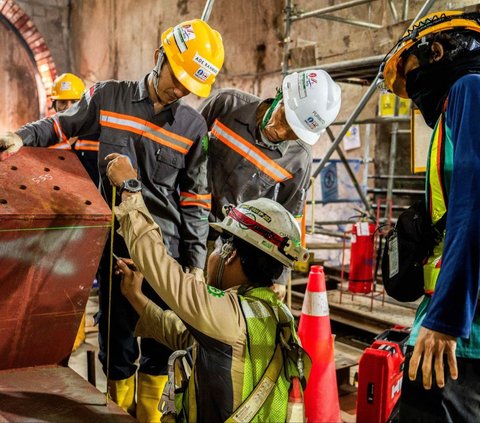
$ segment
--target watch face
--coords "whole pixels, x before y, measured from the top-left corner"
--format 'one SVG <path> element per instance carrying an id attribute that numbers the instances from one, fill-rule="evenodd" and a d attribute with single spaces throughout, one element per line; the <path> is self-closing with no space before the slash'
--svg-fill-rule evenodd
<path id="1" fill-rule="evenodd" d="M 131 179 L 126 181 L 126 187 L 129 189 L 133 189 L 135 190 L 140 188 L 141 186 L 140 181 L 139 181 L 136 179 Z"/>
<path id="2" fill-rule="evenodd" d="M 139 180 L 135 179 L 129 179 L 125 181 L 124 182 L 122 188 L 130 192 L 137 192 L 141 190 L 141 183 Z"/>

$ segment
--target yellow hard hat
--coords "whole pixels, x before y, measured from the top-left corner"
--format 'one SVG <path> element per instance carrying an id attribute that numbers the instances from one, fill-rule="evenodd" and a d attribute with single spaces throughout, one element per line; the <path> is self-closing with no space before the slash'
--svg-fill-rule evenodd
<path id="1" fill-rule="evenodd" d="M 412 49 L 422 37 L 436 33 L 452 30 L 468 30 L 480 32 L 479 13 L 466 13 L 459 11 L 444 11 L 442 12 L 434 12 L 420 19 L 409 27 L 391 51 L 386 57 L 383 73 L 385 86 L 390 91 L 403 98 L 408 98 L 406 90 L 406 80 L 403 71 L 403 61 L 405 57 L 405 53 Z"/>
<path id="2" fill-rule="evenodd" d="M 210 93 L 214 81 L 224 62 L 224 49 L 221 36 L 218 32 L 214 30 L 205 22 L 199 19 L 195 19 L 181 23 L 174 27 L 167 30 L 162 34 L 161 39 L 162 45 L 171 67 L 178 81 L 191 92 L 201 97 L 207 97 Z"/>
<path id="3" fill-rule="evenodd" d="M 64 73 L 55 79 L 52 87 L 52 91 L 51 100 L 79 100 L 85 90 L 85 86 L 81 79 L 73 74 L 69 73 Z"/>

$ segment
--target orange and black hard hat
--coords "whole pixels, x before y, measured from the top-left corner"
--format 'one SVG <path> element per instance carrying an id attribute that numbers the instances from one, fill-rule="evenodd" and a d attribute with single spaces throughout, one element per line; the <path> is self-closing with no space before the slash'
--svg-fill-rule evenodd
<path id="1" fill-rule="evenodd" d="M 385 65 L 383 70 L 384 84 L 388 90 L 403 98 L 408 98 L 406 90 L 406 80 L 403 71 L 403 62 L 406 57 L 408 52 L 412 52 L 414 48 L 423 37 L 436 33 L 454 30 L 468 30 L 476 32 L 480 32 L 480 15 L 477 13 L 465 13 L 461 11 L 443 11 L 432 13 L 420 19 L 411 25 L 409 27 L 391 51 L 389 52 L 384 60 Z"/>

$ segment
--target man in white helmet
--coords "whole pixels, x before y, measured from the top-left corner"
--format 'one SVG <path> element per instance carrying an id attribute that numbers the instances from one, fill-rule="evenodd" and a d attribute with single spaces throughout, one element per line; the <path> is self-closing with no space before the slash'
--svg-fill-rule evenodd
<path id="1" fill-rule="evenodd" d="M 195 279 L 194 275 L 185 273 L 177 261 L 170 257 L 162 239 L 162 234 L 146 207 L 141 194 L 122 191 L 122 203 L 114 210 L 120 226 L 119 232 L 124 238 L 131 257 L 139 270 L 134 272 L 127 267 L 129 260 L 118 260 L 117 264 L 124 277 L 120 289 L 140 316 L 136 330 L 139 336 L 152 337 L 174 349 L 185 349 L 193 344 L 193 369 L 181 409 L 175 410 L 179 421 L 219 422 L 230 421 L 247 421 L 280 422 L 286 420 L 289 388 L 295 376 L 306 383 L 311 362 L 301 348 L 295 330 L 293 317 L 286 306 L 279 301 L 269 287 L 282 272 L 285 266 L 292 267 L 295 260 L 307 258 L 308 252 L 301 246 L 299 226 L 291 214 L 274 200 L 262 198 L 225 208 L 226 218 L 220 223 L 210 224 L 214 229 L 222 233 L 216 248 L 209 258 L 208 273 L 208 285 Z M 135 177 L 136 171 L 126 156 L 112 154 L 106 157 L 109 162 L 107 174 L 113 185 L 120 186 L 125 180 Z M 141 290 L 143 274 L 151 286 L 172 310 L 164 311 L 144 295 Z"/>
<path id="2" fill-rule="evenodd" d="M 311 148 L 318 140 L 321 134 L 335 119 L 339 111 L 341 103 L 341 89 L 324 70 L 310 70 L 288 75 L 283 79 L 282 88 L 274 99 L 263 100 L 253 95 L 234 89 L 226 89 L 220 90 L 203 104 L 200 111 L 206 120 L 210 132 L 208 149 L 209 163 L 209 180 L 212 192 L 212 208 L 209 218 L 212 223 L 223 219 L 222 210 L 223 206 L 229 204 L 237 204 L 262 197 L 270 198 L 276 200 L 298 219 L 302 218 L 305 200 L 305 194 L 311 175 L 312 157 Z M 286 273 L 275 286 L 281 298 L 285 293 Z M 211 230 L 209 236 L 210 246 L 217 235 Z"/>

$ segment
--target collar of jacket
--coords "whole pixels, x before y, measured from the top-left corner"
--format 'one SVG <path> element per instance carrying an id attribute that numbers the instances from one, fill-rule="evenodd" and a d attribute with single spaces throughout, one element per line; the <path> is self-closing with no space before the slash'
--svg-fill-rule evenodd
<path id="1" fill-rule="evenodd" d="M 136 82 L 136 87 L 133 94 L 132 98 L 132 102 L 135 103 L 147 100 L 149 97 L 147 86 L 147 78 L 149 77 L 150 73 L 144 77 L 140 80 Z M 174 112 L 172 107 L 180 102 L 178 100 L 166 106 L 160 111 L 169 111 L 172 115 L 172 119 Z"/>
<path id="2" fill-rule="evenodd" d="M 278 151 L 283 156 L 287 150 L 290 140 L 285 141 L 277 143 L 272 142 L 267 144 L 261 138 L 259 133 L 257 137 L 257 111 L 261 104 L 269 104 L 269 105 L 273 102 L 274 98 L 269 98 L 262 101 L 255 102 L 247 104 L 241 108 L 241 110 L 235 120 L 244 125 L 248 127 L 248 130 L 255 140 L 256 145 L 273 151 Z"/>

